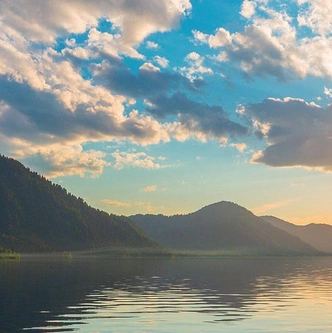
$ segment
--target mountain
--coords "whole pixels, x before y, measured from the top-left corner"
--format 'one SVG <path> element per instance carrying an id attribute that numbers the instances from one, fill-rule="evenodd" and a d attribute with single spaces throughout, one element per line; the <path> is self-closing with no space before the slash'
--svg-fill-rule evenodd
<path id="1" fill-rule="evenodd" d="M 138 226 L 142 228 L 151 239 L 168 248 L 179 250 L 217 251 L 247 254 L 313 254 L 318 252 L 318 251 L 298 238 L 280 229 L 273 226 L 255 215 L 246 209 L 234 203 L 222 201 L 205 207 L 193 213 L 185 215 L 177 215 L 168 217 L 163 215 L 135 215 L 130 217 Z"/>
<path id="2" fill-rule="evenodd" d="M 71 251 L 107 247 L 121 247 L 152 248 L 158 246 L 149 240 L 128 218 L 114 215 L 110 215 L 105 212 L 90 207 L 80 198 L 75 197 L 60 186 L 52 183 L 43 177 L 25 167 L 17 161 L 0 155 L 0 246 L 21 252 Z"/>
<path id="3" fill-rule="evenodd" d="M 314 223 L 303 226 L 295 225 L 291 223 L 272 216 L 261 216 L 262 219 L 268 222 L 272 225 L 289 233 L 293 235 L 298 237 L 305 242 L 311 245 L 317 249 L 324 252 L 332 253 L 332 226 L 325 224 L 314 224 Z"/>

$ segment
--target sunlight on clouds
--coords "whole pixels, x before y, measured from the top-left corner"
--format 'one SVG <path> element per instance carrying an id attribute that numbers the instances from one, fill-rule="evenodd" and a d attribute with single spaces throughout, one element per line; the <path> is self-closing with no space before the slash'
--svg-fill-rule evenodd
<path id="1" fill-rule="evenodd" d="M 228 146 L 236 148 L 239 152 L 243 153 L 245 149 L 246 151 L 247 147 L 247 144 L 245 143 L 232 143 Z"/>
<path id="2" fill-rule="evenodd" d="M 32 164 L 34 163 L 43 164 L 43 174 L 49 178 L 55 178 L 63 176 L 80 175 L 78 176 L 83 177 L 87 174 L 93 178 L 98 177 L 102 174 L 104 167 L 111 165 L 103 159 L 107 156 L 104 152 L 92 150 L 87 151 L 83 151 L 82 146 L 78 145 L 69 147 L 58 145 L 59 146 L 54 146 L 47 149 L 37 149 L 30 151 L 30 157 L 25 150 L 24 153 L 24 159 L 28 158 Z"/>
<path id="3" fill-rule="evenodd" d="M 263 204 L 257 207 L 251 208 L 251 210 L 255 215 L 260 216 L 258 215 L 263 215 L 271 211 L 277 210 L 279 208 L 287 206 L 293 202 L 294 200 L 290 199 L 292 200 L 285 200 L 273 202 L 265 204 Z"/>
<path id="4" fill-rule="evenodd" d="M 202 75 L 206 74 L 211 75 L 213 74 L 213 70 L 211 68 L 205 67 L 203 64 L 205 59 L 206 58 L 202 56 L 195 52 L 191 52 L 185 57 L 185 61 L 189 64 L 189 67 L 183 67 L 179 68 L 180 72 L 181 72 L 192 81 L 202 78 Z"/>
<path id="5" fill-rule="evenodd" d="M 145 192 L 155 192 L 157 190 L 157 186 L 155 185 L 150 185 L 152 186 L 148 186 L 141 191 Z"/>
<path id="6" fill-rule="evenodd" d="M 159 211 L 164 207 L 160 206 L 154 206 L 151 202 L 135 201 L 122 201 L 110 199 L 102 199 L 101 201 L 104 205 L 109 206 L 111 206 L 116 209 L 119 209 L 118 214 L 124 214 L 129 215 L 127 214 L 146 213 L 154 213 Z"/>
<path id="7" fill-rule="evenodd" d="M 300 26 L 306 26 L 310 28 L 314 33 L 321 35 L 332 35 L 332 19 L 331 21 L 332 13 L 332 5 L 331 1 L 319 0 L 297 0 L 299 5 L 307 5 L 307 7 L 303 7 L 298 16 L 298 22 Z"/>
<path id="8" fill-rule="evenodd" d="M 103 204 L 108 205 L 115 207 L 131 207 L 131 203 L 127 202 L 124 202 L 116 200 L 107 199 L 103 199 L 102 202 Z"/>
<path id="9" fill-rule="evenodd" d="M 308 10 L 303 9 L 303 5 L 310 1 L 304 0 L 297 0 L 300 8 L 299 22 L 300 26 L 309 26 L 318 36 L 299 38 L 296 28 L 293 24 L 291 16 L 282 8 L 278 10 L 268 6 L 272 1 L 245 0 L 242 5 L 241 14 L 249 20 L 249 24 L 245 26 L 244 31 L 231 33 L 223 28 L 216 29 L 215 34 L 209 35 L 197 30 L 192 31 L 195 42 L 208 44 L 212 48 L 221 48 L 219 55 L 214 55 L 214 60 L 227 61 L 234 61 L 246 73 L 255 76 L 273 76 L 283 81 L 293 80 L 297 78 L 304 78 L 310 75 L 332 79 L 331 54 L 332 50 L 331 27 L 332 4 L 326 5 L 326 1 L 312 0 Z"/>
<path id="10" fill-rule="evenodd" d="M 325 95 L 330 98 L 332 98 L 332 88 L 328 89 L 329 88 L 324 87 L 324 95 Z"/>
<path id="11" fill-rule="evenodd" d="M 159 47 L 160 46 L 156 43 L 151 41 L 147 41 L 146 43 L 146 47 L 150 49 L 158 49 Z"/>
<path id="12" fill-rule="evenodd" d="M 113 164 L 113 168 L 120 170 L 124 168 L 125 167 L 138 167 L 148 169 L 158 169 L 167 167 L 167 165 L 163 165 L 155 161 L 156 159 L 159 160 L 161 159 L 150 156 L 143 152 L 134 153 L 122 152 L 121 152 L 117 150 L 117 151 L 111 154 L 112 156 L 115 160 L 115 164 Z"/>
<path id="13" fill-rule="evenodd" d="M 163 57 L 157 55 L 153 58 L 156 63 L 163 68 L 167 68 L 169 65 L 169 60 L 167 58 Z"/>

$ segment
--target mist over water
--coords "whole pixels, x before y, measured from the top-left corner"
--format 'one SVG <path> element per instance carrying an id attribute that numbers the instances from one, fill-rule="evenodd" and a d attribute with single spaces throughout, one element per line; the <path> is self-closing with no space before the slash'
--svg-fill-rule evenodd
<path id="1" fill-rule="evenodd" d="M 120 332 L 301 332 L 332 332 L 332 258 L 272 258 L 250 259 L 184 259 L 115 259 L 105 258 L 61 260 L 57 259 L 30 259 L 0 263 L 0 332 Z"/>

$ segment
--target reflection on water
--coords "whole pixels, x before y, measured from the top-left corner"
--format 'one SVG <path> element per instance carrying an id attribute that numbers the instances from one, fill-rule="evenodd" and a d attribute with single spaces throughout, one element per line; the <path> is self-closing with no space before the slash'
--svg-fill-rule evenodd
<path id="1" fill-rule="evenodd" d="M 332 258 L 276 258 L 252 259 L 101 259 L 45 260 L 24 259 L 17 261 L 0 263 L 0 332 L 18 332 L 23 330 L 32 332 L 213 332 L 332 332 Z"/>

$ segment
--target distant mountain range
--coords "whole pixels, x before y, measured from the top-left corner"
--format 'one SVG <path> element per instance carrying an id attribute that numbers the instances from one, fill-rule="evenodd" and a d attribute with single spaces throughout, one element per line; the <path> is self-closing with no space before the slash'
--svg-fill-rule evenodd
<path id="1" fill-rule="evenodd" d="M 312 254 L 318 252 L 313 247 L 285 231 L 273 226 L 246 209 L 236 204 L 223 201 L 205 207 L 193 213 L 185 215 L 177 215 L 168 217 L 163 215 L 135 215 L 130 217 L 151 239 L 165 247 L 176 250 L 231 253 L 248 254 Z"/>
<path id="2" fill-rule="evenodd" d="M 60 186 L 52 183 L 43 177 L 25 167 L 18 161 L 0 155 L 0 247 L 20 252 L 48 252 L 71 251 L 91 251 L 98 255 L 106 254 L 119 255 L 127 254 L 126 249 L 144 249 L 145 254 L 170 255 L 164 248 L 191 253 L 249 255 L 311 255 L 320 254 L 318 250 L 332 253 L 332 227 L 325 225 L 312 225 L 300 227 L 273 217 L 258 217 L 246 209 L 236 204 L 224 201 L 210 205 L 190 214 L 170 216 L 158 215 L 134 215 L 129 218 L 111 214 L 92 208 L 80 198 L 75 197 Z"/>
<path id="3" fill-rule="evenodd" d="M 153 248 L 158 246 L 153 242 L 127 218 L 108 214 L 87 205 L 83 200 L 72 195 L 59 185 L 55 185 L 36 173 L 32 172 L 17 161 L 0 155 L 0 246 L 21 252 L 38 252 L 69 251 L 107 247 L 124 247 Z"/>
<path id="4" fill-rule="evenodd" d="M 296 225 L 291 223 L 272 216 L 262 216 L 260 217 L 274 226 L 300 238 L 302 240 L 311 245 L 317 249 L 324 252 L 332 253 L 332 226 L 325 224 L 316 224 L 312 223 L 307 225 L 302 226 Z"/>

